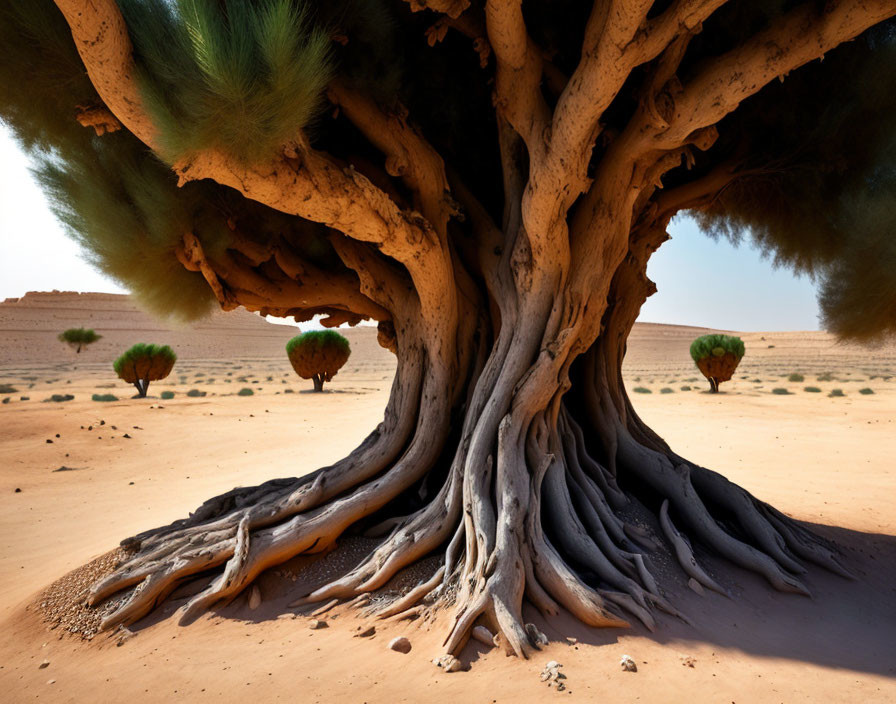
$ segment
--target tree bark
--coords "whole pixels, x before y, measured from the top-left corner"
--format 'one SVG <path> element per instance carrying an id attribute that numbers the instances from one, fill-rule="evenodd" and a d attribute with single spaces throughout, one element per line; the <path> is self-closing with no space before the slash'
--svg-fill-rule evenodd
<path id="1" fill-rule="evenodd" d="M 316 392 L 323 392 L 323 381 L 320 375 L 317 374 L 312 377 L 313 385 L 313 390 Z"/>

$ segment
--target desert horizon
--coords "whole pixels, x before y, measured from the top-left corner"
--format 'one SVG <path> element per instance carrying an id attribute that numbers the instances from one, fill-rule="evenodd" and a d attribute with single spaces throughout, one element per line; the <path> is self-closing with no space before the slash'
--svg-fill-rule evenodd
<path id="1" fill-rule="evenodd" d="M 214 314 L 194 328 L 168 329 L 141 312 L 122 295 L 47 292 L 0 303 L 0 383 L 13 388 L 0 408 L 0 533 L 0 617 L 6 637 L 0 653 L 0 682 L 16 701 L 79 701 L 88 691 L 93 701 L 150 700 L 235 701 L 250 696 L 266 701 L 294 698 L 298 686 L 304 701 L 410 702 L 442 697 L 452 701 L 542 701 L 550 695 L 593 701 L 612 688 L 614 701 L 692 701 L 696 691 L 703 701 L 803 701 L 886 702 L 896 697 L 893 625 L 896 621 L 896 521 L 893 504 L 896 398 L 896 344 L 871 349 L 837 343 L 827 332 L 754 332 L 741 334 L 747 350 L 734 378 L 713 395 L 688 354 L 689 343 L 706 328 L 636 323 L 622 372 L 636 410 L 676 450 L 722 474 L 838 544 L 855 582 L 810 566 L 804 578 L 814 598 L 772 592 L 754 574 L 734 569 L 695 544 L 699 562 L 730 594 L 696 593 L 675 569 L 665 548 L 651 554 L 663 592 L 688 621 L 661 614 L 652 633 L 639 623 L 625 629 L 590 629 L 565 614 L 549 622 L 527 606 L 526 616 L 550 642 L 526 662 L 472 640 L 460 658 L 467 672 L 447 673 L 433 665 L 450 613 L 413 620 L 370 620 L 363 610 L 342 605 L 315 618 L 313 607 L 289 608 L 288 603 L 322 576 L 343 571 L 361 556 L 370 537 L 348 536 L 326 557 L 297 557 L 264 573 L 254 587 L 186 626 L 177 625 L 174 610 L 199 587 L 189 580 L 155 613 L 122 631 L 96 632 L 97 619 L 86 617 L 77 592 L 103 570 L 119 540 L 184 517 L 212 495 L 279 477 L 297 476 L 334 462 L 360 443 L 382 418 L 395 371 L 395 357 L 377 344 L 375 327 L 339 329 L 351 342 L 352 356 L 321 395 L 293 373 L 283 347 L 297 329 L 274 325 L 244 311 Z M 152 383 L 146 399 L 132 398 L 134 389 L 114 376 L 110 361 L 135 341 L 171 344 L 180 358 L 168 378 Z M 79 355 L 55 338 L 61 328 L 84 324 L 104 337 Z M 398 573 L 374 598 L 400 593 L 435 568 L 427 561 Z M 540 678 L 550 661 L 560 664 L 566 688 L 555 693 Z M 387 649 L 396 636 L 410 640 L 408 655 Z M 637 673 L 618 667 L 623 654 L 635 659 Z M 115 402 L 93 402 L 92 394 L 113 394 Z M 70 402 L 46 401 L 55 394 L 72 394 Z M 311 630 L 312 618 L 327 624 Z"/>

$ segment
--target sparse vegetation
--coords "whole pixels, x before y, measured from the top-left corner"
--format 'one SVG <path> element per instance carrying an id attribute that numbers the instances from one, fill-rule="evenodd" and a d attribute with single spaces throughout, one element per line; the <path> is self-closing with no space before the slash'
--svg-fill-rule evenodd
<path id="1" fill-rule="evenodd" d="M 0 384 L 0 394 L 7 394 L 14 393 L 18 392 L 18 389 L 9 384 Z"/>
<path id="2" fill-rule="evenodd" d="M 238 397 L 239 396 L 250 396 L 254 394 L 254 393 L 253 389 L 246 387 L 241 389 L 237 392 Z"/>
<path id="3" fill-rule="evenodd" d="M 835 380 L 833 374 L 830 372 L 825 372 L 827 373 L 820 374 L 817 378 L 818 381 L 823 382 L 829 382 Z"/>
<path id="4" fill-rule="evenodd" d="M 59 334 L 58 339 L 75 349 L 76 353 L 80 353 L 80 351 L 101 338 L 93 329 L 82 328 L 71 328 L 66 330 Z"/>
<path id="5" fill-rule="evenodd" d="M 138 397 L 145 397 L 150 382 L 164 379 L 171 371 L 177 359 L 176 355 L 170 347 L 144 343 L 138 343 L 130 348 L 113 363 L 113 367 L 117 375 L 123 380 L 134 385 L 138 391 Z"/>
<path id="6" fill-rule="evenodd" d="M 788 381 L 793 382 L 802 382 L 805 380 L 803 375 L 799 373 L 791 373 L 787 378 Z"/>
<path id="7" fill-rule="evenodd" d="M 692 390 L 692 387 L 689 385 L 684 385 L 680 387 L 681 392 L 682 391 L 688 391 Z"/>
<path id="8" fill-rule="evenodd" d="M 636 387 L 632 389 L 634 393 L 647 394 L 651 394 L 652 390 L 646 387 L 638 386 L 640 387 Z"/>
<path id="9" fill-rule="evenodd" d="M 205 397 L 207 392 L 196 389 L 191 389 L 186 392 L 186 396 L 193 398 L 198 397 Z"/>
<path id="10" fill-rule="evenodd" d="M 660 393 L 663 394 L 667 394 L 674 393 L 673 389 L 668 387 L 664 387 L 660 389 Z"/>
<path id="11" fill-rule="evenodd" d="M 828 397 L 842 397 L 846 396 L 846 395 L 842 389 L 836 388 L 837 389 L 832 389 L 828 395 Z"/>
<path id="12" fill-rule="evenodd" d="M 780 387 L 779 387 L 771 389 L 771 393 L 777 395 L 790 395 L 791 393 L 788 389 Z"/>
<path id="13" fill-rule="evenodd" d="M 319 392 L 323 390 L 323 384 L 330 381 L 349 358 L 351 350 L 347 339 L 334 330 L 308 331 L 291 339 L 286 346 L 287 355 L 295 371 L 301 378 L 312 379 L 314 391 Z"/>
<path id="14" fill-rule="evenodd" d="M 110 402 L 117 401 L 118 397 L 112 394 L 92 394 L 92 401 L 99 402 Z"/>
<path id="15" fill-rule="evenodd" d="M 730 380 L 745 352 L 744 342 L 738 337 L 719 334 L 711 334 L 699 337 L 693 341 L 690 347 L 690 354 L 699 369 L 709 381 L 711 392 L 717 393 L 720 383 Z"/>
<path id="16" fill-rule="evenodd" d="M 70 394 L 53 394 L 52 396 L 44 400 L 44 402 L 65 402 L 70 401 L 75 399 L 74 395 Z"/>
<path id="17" fill-rule="evenodd" d="M 803 388 L 804 392 L 815 393 L 820 393 L 821 389 L 817 387 L 813 386 L 808 386 Z"/>
<path id="18" fill-rule="evenodd" d="M 161 400 L 170 400 L 174 398 L 175 396 L 175 392 L 170 390 L 165 390 L 167 391 L 163 391 L 160 395 Z"/>
<path id="19" fill-rule="evenodd" d="M 858 390 L 859 393 L 863 395 L 871 395 L 875 393 L 871 388 L 866 387 Z"/>

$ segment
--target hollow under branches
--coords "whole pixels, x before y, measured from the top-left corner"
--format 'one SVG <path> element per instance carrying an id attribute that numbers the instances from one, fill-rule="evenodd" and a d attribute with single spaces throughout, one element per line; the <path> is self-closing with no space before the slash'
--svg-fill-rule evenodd
<path id="1" fill-rule="evenodd" d="M 527 351 L 499 336 L 489 356 L 473 354 L 455 389 L 440 388 L 448 378 L 422 342 L 398 346 L 399 367 L 383 422 L 353 453 L 340 462 L 300 478 L 275 480 L 256 487 L 236 489 L 207 502 L 188 518 L 124 541 L 130 557 L 90 589 L 92 606 L 125 589 L 131 593 L 103 620 L 103 628 L 139 621 L 187 579 L 208 574 L 210 583 L 178 610 L 183 623 L 216 604 L 232 600 L 265 570 L 301 554 L 327 551 L 347 532 L 361 530 L 382 540 L 352 571 L 307 594 L 297 594 L 296 605 L 356 600 L 360 604 L 404 568 L 433 553 L 440 557 L 437 571 L 397 599 L 366 608 L 377 618 L 410 616 L 426 609 L 454 608 L 455 621 L 445 640 L 446 653 L 459 654 L 476 624 L 486 624 L 506 649 L 526 658 L 538 645 L 538 634 L 524 622 L 522 607 L 528 601 L 548 619 L 564 608 L 589 626 L 622 627 L 635 620 L 653 630 L 658 612 L 684 619 L 657 581 L 653 560 L 660 551 L 672 553 L 688 580 L 727 596 L 726 580 L 710 576 L 697 559 L 692 540 L 709 551 L 763 576 L 776 590 L 809 594 L 800 578 L 808 561 L 849 577 L 833 546 L 718 474 L 678 457 L 638 418 L 628 401 L 618 368 L 605 367 L 618 356 L 600 339 L 577 363 L 572 375 L 574 394 L 526 414 L 511 404 L 528 369 L 516 363 Z"/>

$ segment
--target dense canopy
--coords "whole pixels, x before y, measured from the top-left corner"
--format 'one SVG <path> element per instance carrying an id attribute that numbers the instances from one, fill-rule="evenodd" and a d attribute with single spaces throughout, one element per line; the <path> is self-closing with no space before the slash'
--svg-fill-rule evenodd
<path id="1" fill-rule="evenodd" d="M 37 160 L 37 169 L 59 215 L 99 268 L 128 286 L 156 313 L 191 319 L 204 313 L 215 300 L 200 271 L 187 271 L 174 254 L 188 229 L 221 267 L 239 268 L 232 259 L 235 237 L 265 244 L 278 239 L 322 270 L 353 278 L 333 251 L 324 226 L 283 215 L 208 180 L 177 187 L 177 178 L 165 164 L 204 149 L 218 149 L 250 164 L 295 140 L 306 140 L 360 170 L 404 204 L 409 198 L 393 175 L 376 167 L 376 149 L 336 107 L 333 83 L 352 85 L 391 110 L 405 111 L 492 217 L 500 221 L 503 207 L 500 160 L 489 80 L 494 61 L 475 16 L 456 26 L 396 0 L 337 1 L 120 0 L 119 4 L 132 38 L 140 91 L 159 136 L 156 156 L 126 130 L 104 126 L 103 103 L 85 73 L 66 22 L 51 0 L 24 2 L 0 2 L 0 35 L 6 54 L 0 70 L 0 116 Z M 719 136 L 712 148 L 696 152 L 662 178 L 667 188 L 693 182 L 722 164 L 738 174 L 697 211 L 699 223 L 709 234 L 753 238 L 779 263 L 811 273 L 817 280 L 826 325 L 843 336 L 867 338 L 896 330 L 896 206 L 896 122 L 896 32 L 888 21 L 762 89 L 718 124 Z M 550 62 L 542 90 L 551 105 L 576 66 L 590 2 L 533 0 L 522 4 L 528 27 Z M 749 37 L 798 4 L 782 0 L 725 4 L 707 18 L 684 52 L 676 81 L 684 84 L 709 60 Z M 631 119 L 646 73 L 634 71 L 602 116 L 603 135 L 590 159 L 595 167 L 612 137 Z M 335 303 L 295 311 L 296 305 L 268 305 L 279 313 L 328 313 Z M 451 225 L 460 247 L 469 234 L 470 220 L 460 213 Z M 673 3 L 658 1 L 648 15 L 656 18 Z"/>

